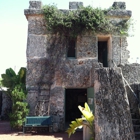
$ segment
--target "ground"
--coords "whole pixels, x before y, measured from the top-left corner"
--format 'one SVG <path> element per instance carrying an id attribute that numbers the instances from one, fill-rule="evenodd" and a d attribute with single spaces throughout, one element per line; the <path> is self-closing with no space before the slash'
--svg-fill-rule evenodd
<path id="1" fill-rule="evenodd" d="M 0 122 L 0 140 L 26 140 L 24 139 L 29 140 L 82 140 L 82 136 L 83 137 L 82 131 L 79 131 L 72 135 L 71 138 L 68 138 L 68 134 L 66 132 L 52 133 L 47 132 L 46 134 L 42 133 L 44 134 L 33 134 L 29 133 L 23 134 L 22 131 L 19 131 L 11 130 L 9 122 L 1 121 Z"/>

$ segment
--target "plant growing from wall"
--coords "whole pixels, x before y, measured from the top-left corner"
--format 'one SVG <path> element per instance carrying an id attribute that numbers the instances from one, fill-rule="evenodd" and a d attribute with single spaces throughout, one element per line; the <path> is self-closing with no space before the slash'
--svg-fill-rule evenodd
<path id="1" fill-rule="evenodd" d="M 91 134 L 91 140 L 95 139 L 94 138 L 94 123 L 93 125 L 94 120 L 94 116 L 91 111 L 87 103 L 85 103 L 85 107 L 78 106 L 78 107 L 81 112 L 83 116 L 82 118 L 78 118 L 74 121 L 71 122 L 70 126 L 67 130 L 66 132 L 67 132 L 70 138 L 71 134 L 75 133 L 76 129 L 79 128 L 83 127 L 84 125 L 89 128 L 90 132 L 88 133 Z"/>
<path id="2" fill-rule="evenodd" d="M 28 104 L 25 102 L 27 93 L 26 88 L 25 82 L 26 76 L 26 68 L 21 68 L 18 73 L 17 75 L 12 68 L 8 68 L 10 69 L 6 69 L 6 73 L 1 75 L 2 77 L 2 81 L 1 81 L 3 86 L 7 88 L 6 94 L 11 98 L 12 102 L 12 111 L 9 115 L 10 121 L 11 126 L 15 128 L 20 128 L 25 120 L 25 118 L 29 111 L 28 107 L 27 109 Z"/>
<path id="3" fill-rule="evenodd" d="M 47 24 L 47 28 L 55 33 L 59 33 L 61 35 L 75 37 L 85 31 L 89 31 L 95 34 L 96 33 L 98 33 L 111 34 L 116 32 L 120 34 L 126 35 L 128 32 L 129 27 L 130 23 L 126 21 L 121 22 L 117 25 L 114 26 L 112 22 L 111 23 L 106 15 L 106 14 L 108 10 L 103 10 L 100 8 L 95 8 L 95 9 L 90 6 L 84 7 L 79 8 L 81 9 L 75 10 L 60 10 L 54 5 L 47 5 L 42 8 L 45 18 Z"/>

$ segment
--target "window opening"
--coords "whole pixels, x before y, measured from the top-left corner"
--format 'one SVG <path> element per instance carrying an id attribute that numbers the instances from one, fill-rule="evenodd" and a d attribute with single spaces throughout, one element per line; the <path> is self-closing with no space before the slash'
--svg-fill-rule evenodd
<path id="1" fill-rule="evenodd" d="M 68 48 L 67 57 L 71 58 L 75 58 L 76 56 L 76 41 L 74 39 L 70 39 L 72 40 L 69 40 L 68 44 Z"/>
<path id="2" fill-rule="evenodd" d="M 108 53 L 107 45 L 107 41 L 98 41 L 98 61 L 102 63 L 103 65 L 103 67 L 108 67 L 108 57 L 107 53 Z"/>

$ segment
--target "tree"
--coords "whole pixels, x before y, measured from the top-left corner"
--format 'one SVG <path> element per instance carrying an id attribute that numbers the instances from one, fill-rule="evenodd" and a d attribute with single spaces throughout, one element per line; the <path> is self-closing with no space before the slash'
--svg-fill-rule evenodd
<path id="1" fill-rule="evenodd" d="M 27 93 L 26 88 L 26 82 L 25 84 L 26 78 L 26 68 L 21 67 L 17 75 L 12 68 L 6 69 L 6 73 L 1 75 L 2 77 L 2 81 L 1 81 L 3 86 L 7 88 L 6 94 L 9 96 L 12 101 L 12 110 L 10 114 L 9 115 L 11 127 L 17 128 L 21 127 L 23 123 L 25 120 L 26 115 L 28 114 L 29 110 L 27 106 L 29 105 L 25 102 Z"/>

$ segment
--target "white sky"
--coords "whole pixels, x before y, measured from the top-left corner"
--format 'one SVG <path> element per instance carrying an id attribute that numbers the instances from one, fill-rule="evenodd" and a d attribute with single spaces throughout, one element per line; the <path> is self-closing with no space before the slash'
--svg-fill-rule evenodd
<path id="1" fill-rule="evenodd" d="M 27 29 L 28 23 L 24 15 L 24 9 L 28 9 L 29 5 L 29 0 L 0 0 L 0 74 L 5 73 L 6 69 L 11 67 L 18 71 L 21 66 L 26 67 L 26 54 L 27 34 Z M 124 0 L 126 3 L 126 9 L 132 11 L 133 18 L 136 22 L 134 25 L 135 28 L 134 37 L 132 37 L 128 38 L 129 47 L 127 48 L 131 51 L 130 57 L 131 55 L 130 61 L 132 62 L 136 62 L 136 58 L 140 57 L 139 40 L 140 26 L 139 28 L 140 23 L 139 14 L 139 1 L 137 0 Z M 94 7 L 97 7 L 108 8 L 113 4 L 114 0 L 79 0 L 77 1 L 82 1 L 84 4 L 84 6 L 91 5 Z M 57 7 L 61 9 L 68 9 L 69 0 L 63 0 L 65 1 L 59 0 L 42 0 L 43 4 L 49 4 L 53 3 L 57 4 Z"/>

